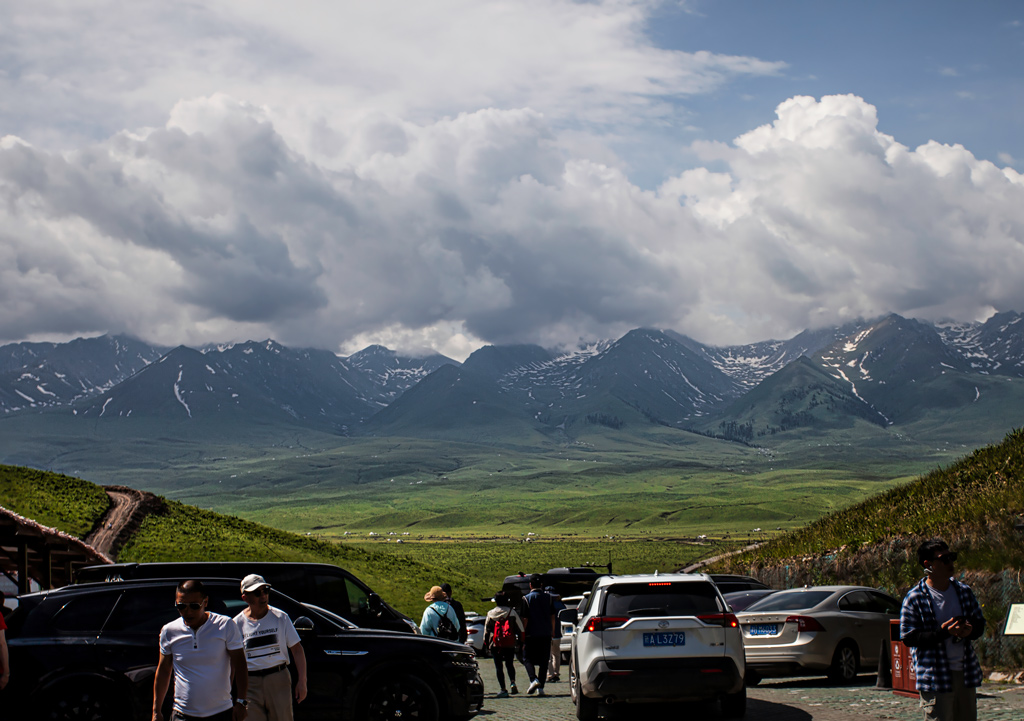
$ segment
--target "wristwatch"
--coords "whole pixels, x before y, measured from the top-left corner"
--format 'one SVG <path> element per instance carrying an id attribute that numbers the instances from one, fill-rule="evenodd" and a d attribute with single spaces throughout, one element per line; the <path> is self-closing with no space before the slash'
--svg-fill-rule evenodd
<path id="1" fill-rule="evenodd" d="M 248 705 L 248 701 L 247 699 L 237 698 L 233 703 L 238 704 L 247 709 Z"/>

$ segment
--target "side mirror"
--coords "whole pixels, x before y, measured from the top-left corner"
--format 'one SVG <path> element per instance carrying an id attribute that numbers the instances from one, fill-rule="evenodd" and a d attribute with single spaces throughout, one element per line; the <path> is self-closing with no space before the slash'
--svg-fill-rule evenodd
<path id="1" fill-rule="evenodd" d="M 572 609 L 569 608 L 559 611 L 557 618 L 561 622 L 567 622 L 575 625 L 579 619 L 579 614 L 577 609 Z"/>
<path id="2" fill-rule="evenodd" d="M 306 633 L 312 633 L 316 630 L 313 621 L 309 618 L 305 616 L 302 616 L 294 621 L 294 626 L 297 632 L 301 634 Z"/>
<path id="3" fill-rule="evenodd" d="M 382 600 L 377 593 L 369 593 L 367 599 L 369 611 L 375 616 L 379 616 L 384 612 L 385 608 Z"/>

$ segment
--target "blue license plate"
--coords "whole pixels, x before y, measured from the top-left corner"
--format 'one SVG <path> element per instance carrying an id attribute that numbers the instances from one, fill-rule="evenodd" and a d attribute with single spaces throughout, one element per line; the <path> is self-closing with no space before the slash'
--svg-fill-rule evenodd
<path id="1" fill-rule="evenodd" d="M 681 632 L 660 632 L 656 633 L 643 633 L 643 644 L 645 647 L 650 646 L 680 646 L 685 645 L 685 633 Z"/>
<path id="2" fill-rule="evenodd" d="M 756 624 L 750 626 L 749 632 L 751 636 L 768 636 L 777 635 L 778 631 L 778 627 L 777 624 Z"/>

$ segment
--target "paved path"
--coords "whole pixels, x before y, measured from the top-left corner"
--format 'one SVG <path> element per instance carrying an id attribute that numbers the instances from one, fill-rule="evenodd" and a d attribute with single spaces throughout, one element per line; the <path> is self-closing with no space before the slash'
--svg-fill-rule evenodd
<path id="1" fill-rule="evenodd" d="M 831 685 L 827 680 L 819 678 L 769 679 L 748 691 L 747 721 L 921 721 L 917 700 L 895 696 L 891 691 L 874 688 L 875 676 L 861 676 L 859 683 L 845 687 Z M 524 693 L 505 699 L 494 699 L 498 687 L 491 659 L 479 659 L 486 690 L 484 709 L 478 718 L 484 721 L 575 721 L 575 711 L 565 682 L 548 684 L 546 698 L 527 697 Z M 979 698 L 979 721 L 1021 721 L 1024 717 L 1024 687 L 1005 684 L 985 684 Z M 654 721 L 680 718 L 679 709 L 621 705 L 610 708 L 603 718 Z M 695 719 L 716 718 L 715 707 L 693 704 L 686 710 L 685 717 Z M 528 686 L 524 669 L 517 664 L 517 681 L 523 693 Z"/>

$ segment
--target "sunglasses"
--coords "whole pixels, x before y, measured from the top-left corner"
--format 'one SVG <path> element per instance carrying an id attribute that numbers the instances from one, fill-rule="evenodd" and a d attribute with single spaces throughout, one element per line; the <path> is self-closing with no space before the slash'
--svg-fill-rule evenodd
<path id="1" fill-rule="evenodd" d="M 184 612 L 186 609 L 190 609 L 194 611 L 203 608 L 203 602 L 189 602 L 187 603 L 176 603 L 175 608 L 180 612 Z"/>
<path id="2" fill-rule="evenodd" d="M 940 562 L 948 564 L 952 564 L 957 560 L 958 556 L 958 552 L 949 552 L 939 556 L 933 557 L 933 562 Z"/>

